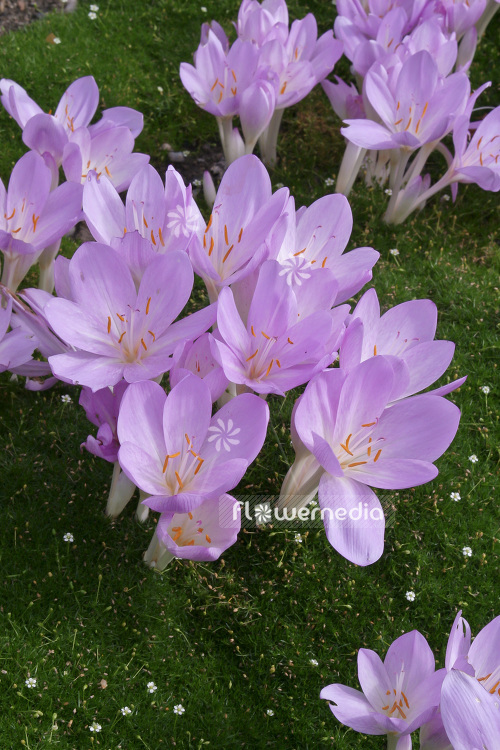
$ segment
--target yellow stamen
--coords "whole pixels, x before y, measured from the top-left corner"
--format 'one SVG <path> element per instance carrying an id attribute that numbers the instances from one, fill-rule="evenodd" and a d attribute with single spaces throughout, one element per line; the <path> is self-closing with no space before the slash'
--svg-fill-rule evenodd
<path id="1" fill-rule="evenodd" d="M 345 444 L 341 444 L 341 446 L 349 455 L 353 456 L 354 454 L 350 451 L 349 446 L 349 442 L 352 436 L 352 432 L 347 438 Z"/>
<path id="2" fill-rule="evenodd" d="M 163 246 L 161 247 L 165 247 L 165 243 L 163 239 L 161 226 L 158 228 L 158 232 L 160 243 Z"/>
<path id="3" fill-rule="evenodd" d="M 33 228 L 33 232 L 35 232 L 36 231 L 37 223 L 39 219 L 39 215 L 38 217 L 33 214 L 32 216 Z"/>
<path id="4" fill-rule="evenodd" d="M 196 475 L 201 468 L 202 465 L 204 461 L 205 460 L 199 457 L 197 459 L 199 462 L 194 472 L 194 475 Z"/>
<path id="5" fill-rule="evenodd" d="M 147 316 L 149 314 L 149 310 L 151 301 L 151 297 L 149 297 L 147 303 L 145 312 Z"/>
<path id="6" fill-rule="evenodd" d="M 179 475 L 177 471 L 174 472 L 179 485 L 179 487 L 182 491 L 183 487 L 183 484 Z"/>
<path id="7" fill-rule="evenodd" d="M 7 217 L 6 213 L 4 213 L 4 218 L 8 221 L 13 218 L 16 212 L 16 208 L 14 208 L 11 215 Z"/>
<path id="8" fill-rule="evenodd" d="M 256 337 L 256 335 L 254 331 L 253 325 L 251 325 L 251 332 L 254 337 Z"/>
<path id="9" fill-rule="evenodd" d="M 274 364 L 274 359 L 272 359 L 270 363 L 266 372 L 266 377 L 268 376 L 272 368 L 273 362 Z"/>
<path id="10" fill-rule="evenodd" d="M 111 329 L 111 317 L 108 316 L 108 320 L 107 329 L 108 334 L 110 333 Z"/>
<path id="11" fill-rule="evenodd" d="M 227 225 L 224 225 L 224 236 L 226 245 L 229 245 L 228 238 L 228 236 Z"/>
<path id="12" fill-rule="evenodd" d="M 118 340 L 118 342 L 120 345 L 124 337 L 126 332 L 124 330 L 120 336 Z"/>
<path id="13" fill-rule="evenodd" d="M 238 237 L 238 243 L 240 242 L 242 237 L 243 231 L 243 226 L 240 230 Z"/>
<path id="14" fill-rule="evenodd" d="M 123 322 L 125 322 L 125 319 L 123 315 L 116 313 L 117 317 Z"/>
<path id="15" fill-rule="evenodd" d="M 247 362 L 254 358 L 257 354 L 258 353 L 258 349 L 251 355 L 246 360 Z"/>
<path id="16" fill-rule="evenodd" d="M 366 461 L 362 461 L 360 462 L 355 462 L 348 465 L 349 468 L 355 467 L 361 465 L 363 465 L 367 463 Z"/>
<path id="17" fill-rule="evenodd" d="M 287 82 L 285 81 L 280 91 L 280 93 L 282 96 L 285 92 L 287 86 Z"/>
<path id="18" fill-rule="evenodd" d="M 383 449 L 379 449 L 376 454 L 374 458 L 374 462 L 376 462 L 379 458 L 381 454 L 382 450 Z"/>
<path id="19" fill-rule="evenodd" d="M 209 257 L 210 257 L 214 247 L 214 240 L 213 235 L 211 238 L 209 251 L 208 253 Z"/>
<path id="20" fill-rule="evenodd" d="M 153 344 L 154 343 L 156 338 L 154 333 L 150 330 L 148 330 L 148 333 L 152 336 L 153 340 Z"/>
<path id="21" fill-rule="evenodd" d="M 234 247 L 234 244 L 230 246 L 223 258 L 222 262 L 224 263 L 227 259 L 229 255 Z"/>
<path id="22" fill-rule="evenodd" d="M 293 257 L 295 257 L 305 252 L 306 250 L 306 248 L 303 248 L 303 249 L 293 254 Z"/>
<path id="23" fill-rule="evenodd" d="M 288 336 L 287 340 L 289 344 L 293 345 L 294 343 Z"/>
<path id="24" fill-rule="evenodd" d="M 147 351 L 147 347 L 145 343 L 143 338 L 141 338 L 141 343 L 145 351 Z"/>
<path id="25" fill-rule="evenodd" d="M 210 544 L 212 540 L 211 539 L 207 534 L 205 537 L 207 542 Z"/>
<path id="26" fill-rule="evenodd" d="M 153 229 L 151 231 L 151 240 L 154 246 L 155 245 L 156 247 L 156 241 L 155 241 Z"/>
<path id="27" fill-rule="evenodd" d="M 264 331 L 261 331 L 262 335 L 268 340 L 270 340 L 271 337 L 267 335 Z"/>
<path id="28" fill-rule="evenodd" d="M 111 178 L 112 176 L 107 166 L 105 166 L 105 170 L 108 176 Z"/>
<path id="29" fill-rule="evenodd" d="M 143 215 L 143 222 L 146 228 L 148 228 L 148 224 L 146 219 Z"/>
<path id="30" fill-rule="evenodd" d="M 212 84 L 211 91 L 213 91 L 217 85 L 218 81 L 218 78 L 216 78 L 213 85 Z"/>

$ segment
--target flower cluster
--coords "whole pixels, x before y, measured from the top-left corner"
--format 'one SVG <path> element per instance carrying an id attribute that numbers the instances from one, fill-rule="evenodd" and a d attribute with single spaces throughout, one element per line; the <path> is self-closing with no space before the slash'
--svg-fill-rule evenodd
<path id="1" fill-rule="evenodd" d="M 9 79 L 0 79 L 1 103 L 22 129 L 23 142 L 32 150 L 21 158 L 13 170 L 7 192 L 0 182 L 1 201 L 0 248 L 3 254 L 2 283 L 14 292 L 31 266 L 38 262 L 40 266 L 40 287 L 50 292 L 53 288 L 53 261 L 58 252 L 61 238 L 81 219 L 82 187 L 89 173 L 104 174 L 120 192 L 128 187 L 134 174 L 149 161 L 149 155 L 132 153 L 136 137 L 143 129 L 143 114 L 127 107 L 115 107 L 103 111 L 101 120 L 89 126 L 97 108 L 100 93 L 92 75 L 75 80 L 64 93 L 53 114 L 46 114 L 21 86 Z M 68 182 L 57 188 L 61 165 Z"/>
<path id="2" fill-rule="evenodd" d="M 492 750 L 497 747 L 500 732 L 500 615 L 480 631 L 471 645 L 471 633 L 469 625 L 459 612 L 456 617 L 447 644 L 445 668 L 436 671 L 433 653 L 425 638 L 417 630 L 404 634 L 391 644 L 383 662 L 375 652 L 361 648 L 358 653 L 358 676 L 362 692 L 340 684 L 332 684 L 322 690 L 320 697 L 330 701 L 331 711 L 339 721 L 357 731 L 371 735 L 387 735 L 389 750 L 412 750 L 411 733 L 420 728 L 420 750 L 469 750 L 479 747 Z"/>
<path id="3" fill-rule="evenodd" d="M 500 121 L 500 108 L 493 109 L 481 122 L 471 122 L 475 100 L 488 84 L 471 93 L 467 71 L 474 54 L 478 35 L 476 24 L 480 24 L 487 0 L 478 0 L 474 3 L 427 0 L 417 3 L 364 3 L 341 0 L 337 3 L 338 14 L 334 26 L 336 35 L 344 44 L 344 52 L 352 63 L 352 70 L 361 86 L 349 85 L 337 77 L 337 82 L 324 81 L 322 85 L 335 111 L 347 127 L 341 128 L 347 144 L 337 183 L 337 190 L 347 195 L 362 164 L 366 166 L 366 178 L 369 183 L 389 184 L 390 201 L 385 216 L 388 222 L 399 223 L 437 192 L 449 186 L 455 199 L 459 183 L 475 182 L 485 190 L 499 191 L 500 187 L 499 145 L 494 142 L 498 136 Z M 445 174 L 432 186 L 430 174 L 422 174 L 430 154 L 436 150 L 444 157 L 447 167 Z M 454 155 L 441 141 L 452 132 Z M 474 135 L 468 144 L 469 131 Z"/>
<path id="4" fill-rule="evenodd" d="M 333 38 L 332 31 L 325 33 L 318 40 L 316 20 L 311 12 L 302 20 L 295 20 L 289 29 L 288 10 L 285 0 L 270 1 L 242 0 L 236 25 L 237 40 L 231 45 L 219 22 L 203 23 L 200 44 L 194 55 L 194 66 L 183 62 L 180 67 L 180 76 L 183 84 L 198 106 L 216 117 L 226 160 L 230 163 L 243 154 L 252 153 L 258 140 L 264 162 L 271 165 L 276 161 L 276 146 L 283 110 L 303 99 L 313 87 L 329 74 L 342 53 L 342 44 Z M 243 137 L 237 128 L 233 128 L 234 116 L 239 116 Z"/>

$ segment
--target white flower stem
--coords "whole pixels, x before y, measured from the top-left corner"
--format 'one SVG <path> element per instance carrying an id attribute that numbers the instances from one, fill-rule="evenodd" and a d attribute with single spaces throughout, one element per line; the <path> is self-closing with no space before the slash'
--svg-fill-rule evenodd
<path id="1" fill-rule="evenodd" d="M 174 557 L 160 540 L 157 535 L 157 532 L 155 531 L 148 547 L 143 557 L 145 563 L 150 567 L 160 571 L 164 570 L 167 566 L 174 558 Z"/>
<path id="2" fill-rule="evenodd" d="M 324 471 L 312 453 L 307 452 L 303 455 L 297 457 L 287 473 L 282 486 L 277 504 L 277 509 L 290 508 L 295 508 L 299 509 L 306 506 L 315 496 L 318 489 L 320 479 Z"/>
<path id="3" fill-rule="evenodd" d="M 259 144 L 262 160 L 268 167 L 274 167 L 277 160 L 277 143 L 279 131 L 284 109 L 276 109 L 267 127 L 259 138 Z"/>
<path id="4" fill-rule="evenodd" d="M 136 511 L 136 517 L 138 521 L 142 523 L 148 518 L 149 512 L 149 508 L 141 503 L 142 501 L 150 496 L 141 490 L 139 492 L 139 502 Z"/>
<path id="5" fill-rule="evenodd" d="M 115 519 L 120 514 L 132 497 L 136 488 L 135 484 L 121 471 L 118 461 L 114 462 L 111 485 L 106 507 L 106 515 Z"/>
<path id="6" fill-rule="evenodd" d="M 367 150 L 348 142 L 347 143 L 343 157 L 336 184 L 336 192 L 348 196 L 351 189 L 357 176 Z"/>

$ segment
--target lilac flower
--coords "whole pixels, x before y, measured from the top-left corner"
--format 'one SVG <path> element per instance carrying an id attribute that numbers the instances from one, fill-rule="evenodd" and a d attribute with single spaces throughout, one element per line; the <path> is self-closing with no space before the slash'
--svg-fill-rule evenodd
<path id="1" fill-rule="evenodd" d="M 348 127 L 340 130 L 347 139 L 359 146 L 370 149 L 390 149 L 403 147 L 410 151 L 423 145 L 440 139 L 452 129 L 454 121 L 464 110 L 470 93 L 470 84 L 465 73 L 458 73 L 443 79 L 439 76 L 436 64 L 428 52 L 422 51 L 413 55 L 404 63 L 393 86 L 384 67 L 378 64 L 372 66 L 365 79 L 366 96 L 371 106 L 381 120 L 381 124 L 370 120 L 345 120 Z"/>
<path id="2" fill-rule="evenodd" d="M 48 304 L 45 311 L 49 322 L 57 334 L 77 351 L 50 357 L 49 361 L 55 375 L 63 381 L 89 386 L 94 391 L 117 384 L 123 377 L 128 383 L 156 377 L 169 370 L 172 362 L 170 357 L 179 341 L 196 337 L 206 330 L 214 321 L 215 311 L 209 307 L 173 323 L 190 297 L 193 281 L 192 269 L 186 254 L 176 251 L 156 257 L 147 267 L 137 291 L 130 271 L 118 254 L 108 246 L 87 242 L 78 249 L 69 264 L 69 280 L 74 301 L 58 298 Z"/>
<path id="3" fill-rule="evenodd" d="M 338 683 L 330 685 L 321 690 L 320 698 L 331 701 L 330 708 L 335 717 L 344 724 L 363 734 L 388 736 L 388 748 L 396 750 L 411 750 L 411 732 L 421 726 L 433 713 L 439 702 L 444 670 L 435 671 L 435 663 L 433 653 L 424 637 L 416 630 L 401 636 L 392 643 L 383 662 L 375 652 L 361 648 L 358 653 L 358 677 L 363 693 Z"/>
<path id="4" fill-rule="evenodd" d="M 414 300 L 397 305 L 381 316 L 379 303 L 375 289 L 370 289 L 364 294 L 352 314 L 340 350 L 339 364 L 342 369 L 349 371 L 360 362 L 377 355 L 389 356 L 398 372 L 394 385 L 396 389 L 390 400 L 400 399 L 414 394 L 431 385 L 445 372 L 453 357 L 455 345 L 448 341 L 434 341 L 437 323 L 437 308 L 431 300 Z M 445 395 L 464 383 L 465 377 L 439 389 L 439 395 Z"/>
<path id="5" fill-rule="evenodd" d="M 476 679 L 460 671 L 453 670 L 444 678 L 441 694 L 441 713 L 443 724 L 451 744 L 454 750 L 495 750 L 498 746 L 498 739 L 500 735 L 500 704 L 497 696 L 489 694 Z"/>
<path id="6" fill-rule="evenodd" d="M 213 357 L 210 345 L 210 334 L 206 333 L 201 336 L 194 342 L 186 342 L 179 344 L 173 356 L 173 364 L 169 374 L 170 383 L 172 388 L 191 371 L 198 377 L 204 379 L 210 389 L 212 402 L 217 401 L 228 386 L 229 382 L 218 362 Z"/>
<path id="7" fill-rule="evenodd" d="M 149 155 L 132 152 L 134 147 L 134 138 L 130 129 L 125 126 L 114 126 L 110 122 L 108 129 L 101 129 L 92 137 L 89 128 L 78 128 L 64 147 L 62 157 L 62 165 L 67 180 L 78 183 L 85 184 L 88 172 L 95 171 L 98 177 L 102 174 L 106 175 L 118 192 L 122 192 L 128 188 L 133 178 L 142 167 L 149 162 Z"/>
<path id="8" fill-rule="evenodd" d="M 464 116 L 457 121 L 453 135 L 455 150 L 455 157 L 451 169 L 454 180 L 467 183 L 477 183 L 482 189 L 496 192 L 500 191 L 500 106 L 493 110 L 481 121 L 469 143 L 466 141 L 470 124 L 468 117 Z"/>
<path id="9" fill-rule="evenodd" d="M 7 332 L 11 321 L 12 307 L 12 300 L 8 299 L 6 308 L 2 307 L 2 300 L 0 296 L 0 372 L 18 367 L 24 365 L 32 360 L 32 354 L 37 345 L 37 341 L 31 333 L 26 331 L 21 328 L 15 328 L 11 331 Z"/>
<path id="10" fill-rule="evenodd" d="M 90 453 L 100 457 L 109 462 L 113 463 L 118 460 L 119 441 L 117 435 L 117 422 L 120 404 L 128 385 L 127 381 L 121 381 L 112 388 L 106 388 L 93 392 L 87 387 L 82 388 L 79 403 L 84 409 L 88 420 L 99 428 L 96 437 L 89 435 L 84 443 L 80 447 L 85 449 Z"/>
<path id="11" fill-rule="evenodd" d="M 118 420 L 118 436 L 120 441 L 119 460 L 123 470 L 136 485 L 151 496 L 144 501 L 145 505 L 159 512 L 188 513 L 202 504 L 205 500 L 219 497 L 238 483 L 249 465 L 257 455 L 264 441 L 269 415 L 267 404 L 256 396 L 248 394 L 238 396 L 211 417 L 212 405 L 209 387 L 200 379 L 190 373 L 174 387 L 167 397 L 160 386 L 152 382 L 135 383 L 128 389 L 123 399 Z"/>
<path id="12" fill-rule="evenodd" d="M 2 281 L 11 291 L 15 291 L 29 269 L 36 261 L 43 249 L 59 239 L 76 224 L 80 217 L 82 188 L 74 184 L 64 184 L 51 192 L 51 174 L 40 155 L 30 151 L 18 161 L 11 174 L 7 192 L 0 179 L 0 249 L 3 253 L 4 259 Z"/>
<path id="13" fill-rule="evenodd" d="M 272 254 L 286 270 L 287 281 L 295 288 L 305 280 L 316 276 L 316 271 L 326 268 L 331 270 L 338 287 L 335 304 L 343 303 L 359 291 L 372 277 L 372 269 L 380 254 L 372 248 L 367 247 L 357 248 L 347 253 L 343 253 L 351 235 L 353 223 L 352 212 L 345 196 L 337 194 L 324 196 L 307 207 L 295 212 L 291 198 L 286 209 L 288 214 L 287 233 L 281 246 L 277 245 Z"/>
<path id="14" fill-rule="evenodd" d="M 232 289 L 223 289 L 219 297 L 217 320 L 219 339 L 214 340 L 213 354 L 218 358 L 226 376 L 231 382 L 244 385 L 258 393 L 276 393 L 282 395 L 287 391 L 309 380 L 314 374 L 330 364 L 335 357 L 335 350 L 343 330 L 343 323 L 347 310 L 341 307 L 333 316 L 329 310 L 316 311 L 305 317 L 299 316 L 297 298 L 282 274 L 280 264 L 275 261 L 266 261 L 261 268 L 245 326 L 236 308 Z"/>
<path id="15" fill-rule="evenodd" d="M 183 513 L 164 513 L 160 516 L 157 527 L 149 548 L 145 555 L 145 562 L 149 564 L 154 563 L 157 569 L 163 569 L 173 557 L 198 561 L 212 561 L 218 559 L 225 550 L 235 543 L 241 526 L 240 505 L 232 496 L 225 494 L 220 497 L 209 498 L 191 512 Z"/>
<path id="16" fill-rule="evenodd" d="M 215 301 L 221 288 L 244 278 L 257 268 L 270 252 L 268 246 L 288 199 L 288 190 L 283 189 L 272 195 L 271 181 L 263 164 L 255 156 L 249 155 L 240 159 L 229 167 L 223 177 L 218 190 L 212 213 L 201 242 L 194 240 L 188 251 L 195 270 L 205 281 L 211 301 Z"/>
<path id="17" fill-rule="evenodd" d="M 64 93 L 52 117 L 55 122 L 63 128 L 64 132 L 68 134 L 80 127 L 89 125 L 98 105 L 99 93 L 95 80 L 91 75 L 74 81 Z M 1 101 L 6 110 L 16 121 L 23 130 L 31 119 L 35 116 L 43 114 L 43 110 L 30 98 L 25 90 L 13 81 L 8 79 L 0 80 Z"/>
<path id="18" fill-rule="evenodd" d="M 436 395 L 414 396 L 387 407 L 394 387 L 394 372 L 387 357 L 377 356 L 363 362 L 346 375 L 342 370 L 330 370 L 317 375 L 308 385 L 298 404 L 294 415 L 297 437 L 313 456 L 302 479 L 308 494 L 317 486 L 328 540 L 343 556 L 359 565 L 367 565 L 379 558 L 383 550 L 383 514 L 379 501 L 370 488 L 397 489 L 418 485 L 432 480 L 438 473 L 433 463 L 448 447 L 457 430 L 460 412 L 455 405 Z M 281 494 L 280 505 L 301 505 L 300 488 L 298 498 Z M 305 455 L 299 455 L 298 467 L 302 467 Z M 294 487 L 288 475 L 284 485 Z M 295 470 L 293 466 L 289 473 L 293 477 Z"/>
<path id="19" fill-rule="evenodd" d="M 194 236 L 202 237 L 204 223 L 201 214 L 192 197 L 191 185 L 187 189 L 182 179 L 173 167 L 169 167 L 166 173 L 164 186 L 160 176 L 153 167 L 145 165 L 132 181 L 127 194 L 125 208 L 116 190 L 108 179 L 89 173 L 83 194 L 83 209 L 88 226 L 96 241 L 111 245 L 123 256 L 138 284 L 147 265 L 158 255 L 176 250 L 185 252 Z"/>

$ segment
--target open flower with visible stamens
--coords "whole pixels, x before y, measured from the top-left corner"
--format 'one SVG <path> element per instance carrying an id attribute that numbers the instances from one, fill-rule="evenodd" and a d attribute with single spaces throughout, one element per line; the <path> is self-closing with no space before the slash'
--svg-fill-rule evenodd
<path id="1" fill-rule="evenodd" d="M 284 485 L 287 494 L 280 495 L 280 506 L 302 507 L 303 497 L 311 494 L 316 485 L 327 537 L 336 550 L 349 560 L 359 565 L 370 565 L 382 555 L 384 540 L 383 512 L 378 499 L 370 487 L 386 489 L 400 489 L 419 485 L 432 480 L 439 473 L 433 463 L 449 446 L 458 428 L 460 412 L 455 405 L 436 395 L 414 396 L 390 405 L 395 376 L 390 361 L 382 355 L 363 361 L 347 374 L 337 369 L 324 371 L 311 380 L 300 400 L 294 413 L 295 437 L 316 459 L 308 462 L 302 481 L 306 489 L 302 492 L 300 483 L 292 482 L 295 472 L 303 472 L 307 451 L 299 451 L 296 462 L 288 472 Z"/>
<path id="2" fill-rule="evenodd" d="M 157 512 L 189 513 L 207 499 L 220 496 L 235 487 L 262 447 L 266 434 L 269 412 L 267 404 L 257 396 L 244 394 L 233 399 L 212 417 L 212 402 L 209 387 L 193 374 L 188 374 L 167 396 L 160 386 L 152 382 L 135 383 L 128 388 L 123 398 L 118 419 L 118 435 L 121 445 L 118 456 L 123 470 L 136 485 L 150 496 L 143 503 Z"/>
<path id="3" fill-rule="evenodd" d="M 2 283 L 14 293 L 31 266 L 36 262 L 42 250 L 58 240 L 78 222 L 81 212 L 82 187 L 71 183 L 61 185 L 51 192 L 51 172 L 40 155 L 34 152 L 28 152 L 16 164 L 11 174 L 7 191 L 0 179 L 0 249 L 4 257 L 2 276 Z"/>
<path id="4" fill-rule="evenodd" d="M 225 550 L 236 542 L 237 535 L 241 527 L 241 510 L 238 501 L 230 495 L 225 494 L 220 497 L 215 497 L 205 500 L 196 508 L 186 513 L 164 513 L 160 516 L 156 530 L 148 549 L 144 556 L 145 563 L 162 571 L 173 558 L 188 559 L 198 561 L 212 561 L 218 559 Z"/>
<path id="5" fill-rule="evenodd" d="M 157 378 L 171 368 L 171 355 L 179 342 L 199 336 L 214 322 L 216 311 L 210 306 L 179 321 L 174 322 L 189 299 L 193 283 L 193 272 L 187 254 L 175 251 L 155 257 L 145 271 L 137 291 L 130 270 L 117 252 L 107 246 L 96 243 L 85 243 L 76 252 L 69 264 L 68 274 L 72 300 L 55 298 L 45 308 L 46 316 L 54 331 L 77 351 L 50 357 L 49 362 L 55 375 L 66 382 L 88 386 L 94 391 L 116 384 L 123 378 L 128 382 Z"/>
<path id="6" fill-rule="evenodd" d="M 365 80 L 365 92 L 367 99 L 380 121 L 358 119 L 345 121 L 348 127 L 341 129 L 342 134 L 351 142 L 364 148 L 377 150 L 402 148 L 409 153 L 425 144 L 439 140 L 452 130 L 456 118 L 464 112 L 470 93 L 470 85 L 467 75 L 462 72 L 453 74 L 445 78 L 439 75 L 437 66 L 429 52 L 423 50 L 409 57 L 403 64 L 397 76 L 388 73 L 381 63 L 376 63 L 370 68 Z"/>
<path id="7" fill-rule="evenodd" d="M 340 348 L 339 361 L 341 369 L 349 371 L 361 362 L 371 357 L 381 355 L 390 357 L 395 369 L 394 391 L 390 400 L 405 398 L 432 385 L 445 372 L 453 357 L 455 346 L 453 342 L 434 340 L 437 324 L 437 307 L 431 300 L 412 300 L 395 306 L 381 316 L 379 302 L 375 289 L 369 289 L 361 298 L 349 319 L 349 323 Z M 462 378 L 438 389 L 438 395 L 445 395 L 463 384 L 466 378 Z"/>
<path id="8" fill-rule="evenodd" d="M 343 253 L 351 235 L 353 224 L 352 212 L 345 196 L 340 194 L 325 195 L 306 208 L 295 211 L 292 197 L 287 206 L 287 231 L 281 246 L 273 246 L 273 254 L 283 267 L 290 285 L 294 288 L 323 268 L 330 269 L 338 286 L 334 304 L 343 303 L 358 292 L 372 277 L 372 269 L 379 257 L 379 253 L 371 247 L 356 248 L 346 253 Z"/>
<path id="9" fill-rule="evenodd" d="M 130 129 L 125 126 L 115 126 L 110 122 L 108 128 L 103 127 L 92 137 L 90 129 L 84 127 L 76 129 L 63 149 L 62 162 L 63 169 L 67 180 L 84 184 L 89 171 L 95 171 L 99 177 L 101 173 L 108 177 L 118 192 L 122 192 L 128 188 L 133 178 L 149 160 L 149 156 L 141 153 L 132 153 L 135 143 L 134 137 Z"/>
<path id="10" fill-rule="evenodd" d="M 219 187 L 212 212 L 201 242 L 193 241 L 188 251 L 195 270 L 205 281 L 211 301 L 215 301 L 221 288 L 245 278 L 261 264 L 268 254 L 273 235 L 278 229 L 280 219 L 285 211 L 289 195 L 288 189 L 283 188 L 272 195 L 271 181 L 266 169 L 257 157 L 249 154 L 239 159 L 226 170 Z"/>
<path id="11" fill-rule="evenodd" d="M 451 182 L 477 183 L 482 189 L 496 192 L 500 191 L 500 107 L 496 107 L 480 122 L 471 140 L 467 144 L 467 138 L 470 126 L 469 118 L 465 115 L 458 120 L 455 127 L 453 137 L 455 149 L 455 156 L 451 169 Z"/>
<path id="12" fill-rule="evenodd" d="M 150 165 L 145 165 L 134 177 L 127 192 L 125 207 L 118 193 L 104 173 L 100 179 L 94 171 L 88 173 L 83 193 L 83 210 L 88 226 L 96 241 L 113 246 L 126 261 L 137 285 L 147 265 L 157 256 L 176 250 L 185 252 L 194 236 L 202 237 L 205 224 L 192 195 L 191 185 L 186 188 L 181 177 L 172 166 L 168 167 L 165 177 L 165 186 L 157 171 Z"/>
<path id="13" fill-rule="evenodd" d="M 433 653 L 426 640 L 418 631 L 412 631 L 396 639 L 390 646 L 383 663 L 374 651 L 361 648 L 358 653 L 358 676 L 362 692 L 340 684 L 329 685 L 321 691 L 320 698 L 330 701 L 330 710 L 339 721 L 359 732 L 371 735 L 388 735 L 388 750 L 411 750 L 412 744 L 410 734 L 428 720 L 439 703 L 441 687 L 446 670 L 436 671 Z"/>
<path id="14" fill-rule="evenodd" d="M 308 316 L 301 310 L 296 295 L 281 272 L 283 267 L 276 261 L 266 261 L 261 268 L 245 326 L 238 311 L 230 288 L 223 289 L 219 296 L 217 321 L 219 338 L 213 340 L 213 353 L 220 363 L 227 378 L 233 383 L 244 385 L 258 393 L 274 393 L 283 395 L 289 390 L 308 381 L 314 374 L 332 363 L 336 356 L 336 349 L 344 330 L 344 321 L 348 311 L 347 305 L 336 309 L 313 310 Z"/>

